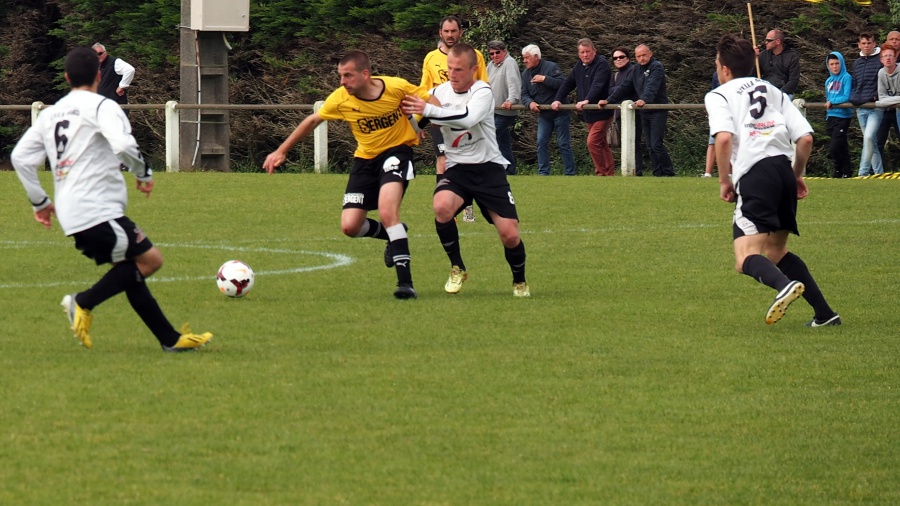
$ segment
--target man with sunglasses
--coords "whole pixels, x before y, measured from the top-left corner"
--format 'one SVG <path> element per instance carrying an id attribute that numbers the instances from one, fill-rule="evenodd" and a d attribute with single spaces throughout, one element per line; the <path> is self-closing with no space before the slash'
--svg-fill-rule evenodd
<path id="1" fill-rule="evenodd" d="M 494 111 L 494 120 L 498 145 L 502 155 L 509 163 L 506 168 L 507 175 L 516 175 L 515 159 L 512 149 L 511 131 L 519 111 L 511 110 L 512 106 L 521 103 L 521 77 L 519 73 L 517 62 L 508 54 L 505 42 L 494 40 L 488 43 L 489 56 L 492 63 L 487 66 L 487 71 L 494 98 L 495 107 L 500 107 Z"/>
<path id="2" fill-rule="evenodd" d="M 762 78 L 778 88 L 792 100 L 799 84 L 800 74 L 799 57 L 794 50 L 788 47 L 785 42 L 784 31 L 777 29 L 773 29 L 767 33 L 764 43 L 764 50 L 758 53 L 758 59 Z"/>
<path id="3" fill-rule="evenodd" d="M 97 54 L 100 60 L 101 81 L 97 93 L 120 104 L 127 104 L 127 88 L 131 85 L 135 72 L 135 68 L 123 60 L 109 55 L 104 45 L 98 42 L 91 47 Z M 130 111 L 124 109 L 126 117 Z"/>

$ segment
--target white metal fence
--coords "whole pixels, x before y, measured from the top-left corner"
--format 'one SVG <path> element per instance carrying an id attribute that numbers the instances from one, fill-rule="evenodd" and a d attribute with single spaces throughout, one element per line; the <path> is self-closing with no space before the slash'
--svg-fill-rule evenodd
<path id="1" fill-rule="evenodd" d="M 123 108 L 133 110 L 165 110 L 165 161 L 166 171 L 179 172 L 180 135 L 180 111 L 191 109 L 245 110 L 306 110 L 316 112 L 324 102 L 320 100 L 314 104 L 277 104 L 265 105 L 243 104 L 180 104 L 176 101 L 170 101 L 165 104 L 125 104 Z M 602 109 L 621 109 L 620 158 L 620 171 L 623 176 L 633 176 L 635 172 L 635 130 L 638 126 L 635 122 L 635 111 L 632 101 L 625 101 L 617 105 L 609 104 Z M 316 173 L 327 172 L 328 162 L 328 137 L 327 122 L 323 122 L 314 130 L 314 169 Z M 685 110 L 704 109 L 704 104 L 647 104 L 640 110 Z M 31 110 L 32 124 L 40 112 L 46 105 L 40 101 L 29 105 L 0 105 L 0 110 Z M 807 103 L 801 99 L 797 99 L 793 102 L 805 116 L 807 109 L 824 109 L 824 103 Z M 575 105 L 562 105 L 561 109 L 574 111 Z M 585 109 L 598 109 L 598 105 L 586 105 Z M 521 105 L 512 107 L 516 110 L 528 110 Z M 872 103 L 860 106 L 866 108 L 875 108 Z M 549 110 L 549 105 L 541 105 L 540 110 Z M 837 107 L 852 107 L 848 103 Z"/>

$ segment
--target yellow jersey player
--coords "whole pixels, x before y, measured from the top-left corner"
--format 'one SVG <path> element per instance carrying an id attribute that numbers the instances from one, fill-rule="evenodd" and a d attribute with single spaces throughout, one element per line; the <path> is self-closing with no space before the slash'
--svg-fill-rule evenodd
<path id="1" fill-rule="evenodd" d="M 349 237 L 371 237 L 387 241 L 385 260 L 388 267 L 396 267 L 398 282 L 394 296 L 399 299 L 417 298 L 410 271 L 410 257 L 406 227 L 400 220 L 399 208 L 409 182 L 414 176 L 412 146 L 418 144 L 418 137 L 408 118 L 400 111 L 400 104 L 405 95 L 413 95 L 428 99 L 427 91 L 400 78 L 383 76 L 372 76 L 370 60 L 365 52 L 354 50 L 346 54 L 337 65 L 342 85 L 328 97 L 320 110 L 304 119 L 287 139 L 272 153 L 267 156 L 263 166 L 270 175 L 285 161 L 288 151 L 322 122 L 328 120 L 343 120 L 349 125 L 358 145 L 354 153 L 354 161 L 344 196 L 341 223 L 342 232 Z M 367 212 L 378 209 L 380 221 L 367 218 Z"/>

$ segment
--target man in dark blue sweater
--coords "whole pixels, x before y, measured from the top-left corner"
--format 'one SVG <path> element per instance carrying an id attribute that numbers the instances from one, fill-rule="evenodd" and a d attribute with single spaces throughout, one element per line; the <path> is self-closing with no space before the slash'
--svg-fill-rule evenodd
<path id="1" fill-rule="evenodd" d="M 850 101 L 854 106 L 859 106 L 865 103 L 874 102 L 878 99 L 877 75 L 882 66 L 879 55 L 880 49 L 876 44 L 873 33 L 861 33 L 859 37 L 858 46 L 860 50 L 860 57 L 853 63 L 853 74 Z M 857 116 L 863 136 L 863 143 L 859 171 L 859 176 L 884 173 L 883 165 L 880 153 L 877 147 L 877 136 L 884 113 L 884 109 L 865 109 L 859 108 L 857 112 Z"/>
<path id="2" fill-rule="evenodd" d="M 587 146 L 592 159 L 596 176 L 614 176 L 614 161 L 607 139 L 607 131 L 613 120 L 613 110 L 584 110 L 582 106 L 595 103 L 599 100 L 606 99 L 608 95 L 611 72 L 609 64 L 602 56 L 598 55 L 595 47 L 591 40 L 586 38 L 578 40 L 578 51 L 580 63 L 576 64 L 568 77 L 560 87 L 550 108 L 556 111 L 571 91 L 576 90 L 576 109 L 582 112 L 584 120 L 588 127 Z"/>

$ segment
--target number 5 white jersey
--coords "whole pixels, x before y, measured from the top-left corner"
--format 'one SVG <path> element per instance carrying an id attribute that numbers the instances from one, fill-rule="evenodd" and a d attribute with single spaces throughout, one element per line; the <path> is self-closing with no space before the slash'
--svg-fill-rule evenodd
<path id="1" fill-rule="evenodd" d="M 51 205 L 47 195 L 40 184 L 37 172 L 49 157 L 55 188 L 54 203 L 58 219 L 65 234 L 70 235 L 124 215 L 127 199 L 127 189 L 120 167 L 120 162 L 129 167 L 139 180 L 148 181 L 152 178 L 131 132 L 130 123 L 118 104 L 100 95 L 84 90 L 73 90 L 54 105 L 42 111 L 34 125 L 27 130 L 12 152 L 12 162 L 36 211 Z"/>
<path id="2" fill-rule="evenodd" d="M 760 160 L 770 157 L 783 155 L 791 157 L 793 152 L 792 142 L 813 131 L 812 127 L 786 95 L 767 81 L 757 78 L 736 78 L 718 87 L 706 95 L 705 104 L 708 115 L 711 135 L 723 132 L 733 134 L 733 150 L 731 155 L 732 171 L 732 180 L 734 184 Z"/>

